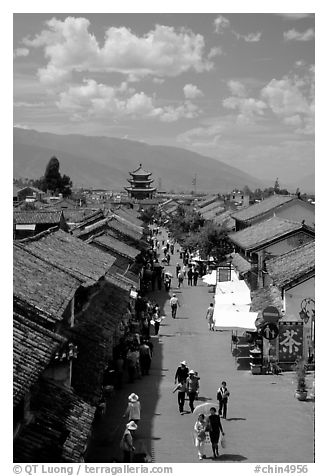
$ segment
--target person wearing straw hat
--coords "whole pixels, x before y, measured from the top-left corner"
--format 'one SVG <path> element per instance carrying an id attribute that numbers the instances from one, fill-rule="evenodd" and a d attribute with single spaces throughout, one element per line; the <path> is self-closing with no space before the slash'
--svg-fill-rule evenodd
<path id="1" fill-rule="evenodd" d="M 190 369 L 189 374 L 189 375 L 186 381 L 187 392 L 189 399 L 189 406 L 192 414 L 194 410 L 194 402 L 196 398 L 198 389 L 199 387 L 199 378 L 195 375 L 195 371 Z"/>
<path id="2" fill-rule="evenodd" d="M 136 423 L 132 421 L 128 423 L 127 422 L 125 430 L 120 443 L 120 447 L 123 451 L 123 462 L 127 462 L 130 463 L 132 458 L 132 455 L 135 450 L 135 448 L 133 444 L 133 433 L 138 427 Z"/>
<path id="3" fill-rule="evenodd" d="M 189 374 L 189 369 L 185 360 L 184 360 L 180 362 L 180 366 L 177 368 L 175 376 L 175 385 L 178 381 L 178 383 L 185 382 Z"/>
<path id="4" fill-rule="evenodd" d="M 137 424 L 140 421 L 141 407 L 138 395 L 134 394 L 136 393 L 131 393 L 128 398 L 128 405 L 126 410 L 123 416 L 125 417 L 127 416 L 130 422 L 132 421 Z"/>

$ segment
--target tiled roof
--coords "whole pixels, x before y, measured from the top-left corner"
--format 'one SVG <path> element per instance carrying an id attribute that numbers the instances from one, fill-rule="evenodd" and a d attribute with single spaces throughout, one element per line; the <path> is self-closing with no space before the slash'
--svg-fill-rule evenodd
<path id="1" fill-rule="evenodd" d="M 21 188 L 20 187 L 19 192 L 23 192 L 21 191 L 28 189 L 33 191 L 34 192 L 41 194 L 45 194 L 46 193 L 41 190 L 32 186 L 25 186 Z"/>
<path id="2" fill-rule="evenodd" d="M 63 211 L 66 222 L 70 225 L 76 225 L 82 222 L 87 218 L 96 214 L 94 213 L 98 213 L 98 210 L 96 210 L 88 208 L 78 207 L 80 208 L 72 208 L 66 209 Z"/>
<path id="3" fill-rule="evenodd" d="M 280 287 L 283 287 L 294 281 L 315 271 L 315 242 L 313 241 L 297 248 L 276 258 L 271 259 L 266 262 L 267 270 L 276 285 Z"/>
<path id="4" fill-rule="evenodd" d="M 54 232 L 45 232 L 28 239 L 21 240 L 18 244 L 31 253 L 39 257 L 43 260 L 69 273 L 86 285 L 91 285 L 95 283 L 106 274 L 116 259 L 109 254 L 102 251 L 65 232 L 59 230 Z"/>
<path id="5" fill-rule="evenodd" d="M 260 312 L 260 318 L 263 310 L 267 307 L 270 306 L 275 306 L 280 312 L 283 308 L 283 304 L 282 300 L 281 293 L 278 288 L 274 286 L 269 287 L 261 288 L 255 291 L 251 292 L 251 303 L 250 312 Z"/>
<path id="6" fill-rule="evenodd" d="M 237 270 L 239 272 L 242 274 L 247 272 L 250 271 L 251 267 L 251 264 L 242 256 L 238 253 L 231 253 L 232 260 L 232 264 Z"/>
<path id="7" fill-rule="evenodd" d="M 107 277 L 102 287 L 102 292 L 91 298 L 89 306 L 77 315 L 75 321 L 75 326 L 67 331 L 77 347 L 79 351 L 78 357 L 74 362 L 74 368 L 72 376 L 72 386 L 80 396 L 90 403 L 97 401 L 101 394 L 102 381 L 104 371 L 111 356 L 111 349 L 109 343 L 113 337 L 113 333 L 120 322 L 122 317 L 125 312 L 130 299 L 130 286 L 122 282 L 116 277 Z"/>
<path id="8" fill-rule="evenodd" d="M 202 215 L 205 213 L 206 213 L 215 209 L 223 209 L 223 201 L 221 200 L 217 200 L 215 201 L 210 203 L 202 207 L 199 211 Z"/>
<path id="9" fill-rule="evenodd" d="M 256 248 L 271 242 L 288 234 L 303 229 L 302 224 L 293 222 L 292 221 L 274 216 L 267 220 L 254 225 L 234 233 L 228 235 L 231 241 L 243 249 L 248 250 Z"/>
<path id="10" fill-rule="evenodd" d="M 138 168 L 132 172 L 130 172 L 131 175 L 144 176 L 152 175 L 150 174 L 152 173 L 145 170 L 142 168 L 142 164 L 140 164 Z"/>
<path id="11" fill-rule="evenodd" d="M 240 210 L 236 212 L 232 215 L 232 219 L 233 218 L 240 221 L 247 221 L 255 218 L 287 203 L 297 199 L 293 196 L 277 195 L 273 195 L 260 202 L 247 207 Z"/>
<path id="12" fill-rule="evenodd" d="M 50 331 L 15 312 L 14 311 L 13 326 L 13 389 L 14 407 L 19 403 L 21 399 L 29 390 L 49 364 L 55 353 L 66 340 L 66 339 Z"/>
<path id="13" fill-rule="evenodd" d="M 229 230 L 233 230 L 235 227 L 235 221 L 231 218 L 231 214 L 234 212 L 232 210 L 228 210 L 225 212 L 221 213 L 213 218 L 213 222 L 218 225 L 222 226 L 223 225 Z"/>
<path id="14" fill-rule="evenodd" d="M 99 221 L 105 218 L 105 216 L 103 210 L 99 209 L 98 209 L 84 215 L 80 221 L 78 222 L 74 228 L 82 228 L 89 225 Z"/>
<path id="15" fill-rule="evenodd" d="M 81 283 L 81 282 L 66 272 L 54 266 L 48 262 L 30 253 L 28 248 L 25 248 L 15 242 L 13 248 L 13 291 L 14 295 L 21 299 L 38 308 L 53 315 L 55 319 L 61 319 L 62 315 Z"/>
<path id="16" fill-rule="evenodd" d="M 34 410 L 34 418 L 31 423 L 24 427 L 14 442 L 14 462 L 25 463 L 56 463 L 71 462 L 75 463 L 83 461 L 85 449 L 90 434 L 96 408 L 87 403 L 77 396 L 73 389 L 57 385 L 52 382 L 41 380 L 31 400 Z"/>
<path id="17" fill-rule="evenodd" d="M 129 221 L 135 225 L 140 226 L 138 227 L 143 227 L 144 225 L 143 221 L 138 218 L 137 218 L 136 214 L 131 211 L 125 207 L 120 207 L 116 209 L 115 208 L 114 213 Z"/>
<path id="18" fill-rule="evenodd" d="M 200 212 L 202 216 L 205 220 L 212 220 L 219 214 L 223 212 L 224 212 L 224 207 L 216 206 L 218 207 L 212 208 L 212 209 L 205 212 Z"/>
<path id="19" fill-rule="evenodd" d="M 108 227 L 116 231 L 120 234 L 125 235 L 130 238 L 134 240 L 138 241 L 142 238 L 142 233 L 141 233 L 135 229 L 131 228 L 131 226 L 126 223 L 124 223 L 118 218 L 120 217 L 112 217 L 108 222 Z"/>
<path id="20" fill-rule="evenodd" d="M 91 224 L 86 226 L 83 228 L 75 228 L 71 230 L 73 236 L 80 237 L 78 238 L 84 239 L 88 238 L 88 235 L 95 236 L 93 235 L 99 234 L 99 232 L 103 231 L 107 228 L 108 218 L 103 218 L 103 219 Z"/>
<path id="21" fill-rule="evenodd" d="M 215 195 L 216 196 L 211 196 L 206 198 L 206 197 L 202 200 L 198 202 L 198 206 L 199 208 L 203 208 L 212 203 L 217 201 L 218 197 Z"/>
<path id="22" fill-rule="evenodd" d="M 131 229 L 132 230 L 140 234 L 141 237 L 143 234 L 143 227 L 134 224 L 126 218 L 123 217 L 115 213 L 113 213 L 114 217 L 121 223 L 125 225 Z"/>
<path id="23" fill-rule="evenodd" d="M 13 214 L 14 216 L 14 220 L 16 224 L 59 224 L 61 217 L 63 212 L 61 211 L 34 210 L 28 211 L 14 210 Z"/>
<path id="24" fill-rule="evenodd" d="M 119 254 L 123 256 L 134 260 L 139 253 L 140 255 L 140 251 L 113 237 L 109 235 L 102 235 L 97 237 L 93 238 L 93 242 L 102 246 L 107 249 L 112 250 Z"/>

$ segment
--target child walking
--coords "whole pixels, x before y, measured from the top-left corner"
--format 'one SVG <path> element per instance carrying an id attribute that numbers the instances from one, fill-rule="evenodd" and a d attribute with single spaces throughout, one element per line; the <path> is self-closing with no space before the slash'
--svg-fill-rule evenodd
<path id="1" fill-rule="evenodd" d="M 218 390 L 217 393 L 217 398 L 219 401 L 220 406 L 219 409 L 219 413 L 222 418 L 226 419 L 227 413 L 227 409 L 228 397 L 230 396 L 230 392 L 228 390 L 226 386 L 227 385 L 225 381 L 222 381 L 221 386 Z"/>

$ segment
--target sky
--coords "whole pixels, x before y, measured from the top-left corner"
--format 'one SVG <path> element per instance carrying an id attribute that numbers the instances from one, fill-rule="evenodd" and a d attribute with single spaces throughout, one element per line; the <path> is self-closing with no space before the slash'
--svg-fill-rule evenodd
<path id="1" fill-rule="evenodd" d="M 314 172 L 314 111 L 315 17 L 314 13 L 197 13 L 15 13 L 13 19 L 13 74 L 14 126 L 62 134 L 73 133 L 124 138 L 148 143 L 181 147 L 220 160 L 262 179 L 276 180 L 277 175 L 282 183 L 289 183 Z"/>

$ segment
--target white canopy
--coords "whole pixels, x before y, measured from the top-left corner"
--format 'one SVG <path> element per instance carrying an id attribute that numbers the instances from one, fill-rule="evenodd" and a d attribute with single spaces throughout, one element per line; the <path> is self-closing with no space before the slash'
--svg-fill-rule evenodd
<path id="1" fill-rule="evenodd" d="M 214 317 L 215 327 L 219 328 L 238 329 L 242 329 L 256 331 L 255 321 L 258 315 L 258 312 L 233 311 L 229 311 L 221 312 L 216 306 L 214 313 Z"/>
<path id="2" fill-rule="evenodd" d="M 211 285 L 216 285 L 216 270 L 213 270 L 211 273 L 206 275 L 202 277 L 202 279 L 206 284 Z"/>

